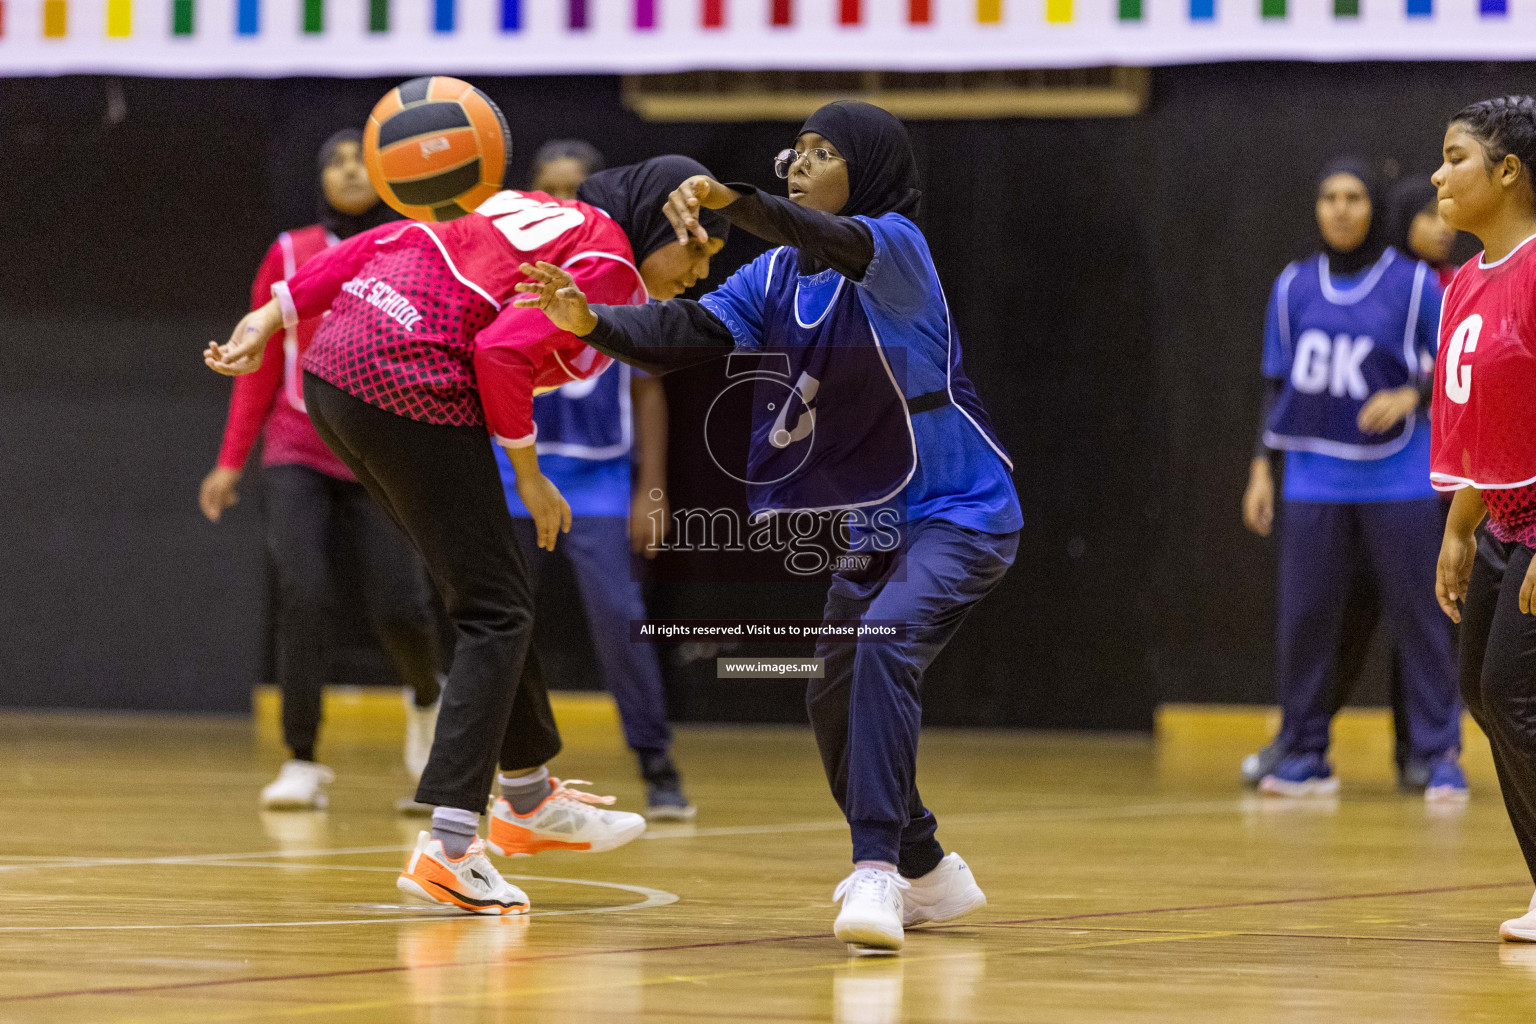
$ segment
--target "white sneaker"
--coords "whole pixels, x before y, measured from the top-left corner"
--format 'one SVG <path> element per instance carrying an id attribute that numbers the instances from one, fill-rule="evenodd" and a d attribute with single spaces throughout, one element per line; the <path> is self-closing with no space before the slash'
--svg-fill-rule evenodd
<path id="1" fill-rule="evenodd" d="M 328 804 L 327 786 L 336 780 L 332 770 L 316 762 L 293 759 L 284 763 L 277 778 L 262 790 L 260 798 L 261 806 L 267 809 L 325 809 Z"/>
<path id="2" fill-rule="evenodd" d="M 1500 936 L 1504 941 L 1519 942 L 1536 942 L 1536 895 L 1533 895 L 1527 913 L 1521 917 L 1505 921 L 1501 925 L 1499 931 Z"/>
<path id="3" fill-rule="evenodd" d="M 429 759 L 442 697 L 428 707 L 423 708 L 416 705 L 413 690 L 407 688 L 403 692 L 406 716 L 403 759 L 408 772 L 413 780 L 418 783 Z"/>
<path id="4" fill-rule="evenodd" d="M 421 831 L 406 868 L 397 879 L 397 887 L 402 893 L 425 902 L 455 907 L 472 913 L 489 915 L 526 914 L 529 909 L 529 899 L 521 889 L 505 881 L 485 855 L 484 840 L 476 836 L 463 856 L 455 861 L 447 856 L 440 840 L 432 839 L 429 832 Z"/>
<path id="5" fill-rule="evenodd" d="M 903 946 L 903 892 L 912 884 L 895 872 L 874 868 L 857 868 L 834 890 L 834 900 L 841 900 L 842 906 L 834 925 L 834 937 L 856 948 L 896 951 Z"/>
<path id="6" fill-rule="evenodd" d="M 604 852 L 628 843 L 644 832 L 647 823 L 640 814 L 602 810 L 589 805 L 614 803 L 613 796 L 599 796 L 575 790 L 569 787 L 592 784 L 581 780 L 562 781 L 551 776 L 552 791 L 531 813 L 518 815 L 504 798 L 497 796 L 491 811 L 487 847 L 500 856 L 527 856 L 546 850 L 558 849 L 591 852 Z"/>
<path id="7" fill-rule="evenodd" d="M 949 852 L 934 869 L 919 878 L 909 880 L 910 887 L 903 895 L 902 925 L 909 928 L 924 924 L 945 922 L 959 917 L 986 904 L 986 896 L 977 884 L 966 862 L 955 852 Z"/>

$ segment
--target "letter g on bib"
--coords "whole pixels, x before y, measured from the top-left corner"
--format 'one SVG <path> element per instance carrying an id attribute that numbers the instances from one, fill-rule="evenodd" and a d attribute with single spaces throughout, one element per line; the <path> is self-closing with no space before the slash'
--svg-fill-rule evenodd
<path id="1" fill-rule="evenodd" d="M 1445 390 L 1447 398 L 1458 404 L 1466 404 L 1470 397 L 1472 367 L 1461 365 L 1463 358 L 1475 352 L 1483 323 L 1483 317 L 1479 314 L 1473 314 L 1460 323 L 1453 334 L 1446 352 L 1446 367 Z"/>

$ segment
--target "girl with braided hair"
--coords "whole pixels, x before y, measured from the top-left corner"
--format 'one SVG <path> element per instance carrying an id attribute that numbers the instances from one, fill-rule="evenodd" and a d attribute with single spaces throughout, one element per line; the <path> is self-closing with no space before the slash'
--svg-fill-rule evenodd
<path id="1" fill-rule="evenodd" d="M 1466 705 L 1489 738 L 1503 798 L 1528 868 L 1536 878 L 1536 667 L 1536 405 L 1536 199 L 1532 176 L 1536 169 L 1536 98 L 1508 95 L 1471 104 L 1452 117 L 1443 140 L 1443 163 L 1433 176 L 1440 214 L 1450 226 L 1477 236 L 1485 250 L 1459 270 L 1445 294 L 1433 397 L 1431 479 L 1437 489 L 1455 492 L 1437 565 L 1436 595 L 1445 614 L 1461 624 L 1460 685 Z M 1536 942 L 1536 900 L 1524 916 L 1504 922 L 1499 933 L 1506 940 Z M 1488 525 L 1479 538 L 1474 532 L 1486 517 Z"/>

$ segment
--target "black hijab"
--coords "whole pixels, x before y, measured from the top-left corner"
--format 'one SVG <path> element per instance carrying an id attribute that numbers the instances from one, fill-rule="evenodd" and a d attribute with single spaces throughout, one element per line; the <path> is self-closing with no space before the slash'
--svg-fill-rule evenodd
<path id="1" fill-rule="evenodd" d="M 1364 184 L 1371 204 L 1371 215 L 1369 229 L 1363 242 L 1353 249 L 1345 251 L 1336 250 L 1320 237 L 1321 248 L 1328 260 L 1330 271 L 1342 274 L 1357 273 L 1378 261 L 1388 244 L 1386 223 L 1387 213 L 1382 197 L 1379 180 L 1365 161 L 1356 157 L 1347 156 L 1334 159 L 1325 166 L 1317 180 L 1319 195 L 1323 182 L 1337 174 L 1348 174 L 1354 176 Z"/>
<path id="2" fill-rule="evenodd" d="M 649 255 L 676 240 L 676 233 L 662 210 L 670 194 L 689 177 L 709 174 L 709 170 L 695 160 L 678 155 L 667 155 L 633 164 L 596 172 L 578 187 L 578 199 L 603 210 L 619 224 L 631 243 L 637 266 Z M 729 223 L 719 211 L 700 209 L 700 222 L 710 237 L 724 239 L 728 236 Z"/>
<path id="3" fill-rule="evenodd" d="M 826 104 L 809 116 L 795 139 L 811 131 L 832 142 L 847 163 L 850 196 L 838 215 L 877 217 L 893 211 L 915 221 L 919 215 L 922 194 L 915 156 L 903 121 L 882 108 L 862 101 L 844 100 Z M 809 275 L 825 270 L 825 265 L 803 250 L 798 257 L 798 272 Z"/>
<path id="4" fill-rule="evenodd" d="M 1425 176 L 1414 176 L 1398 183 L 1392 190 L 1389 202 L 1389 218 L 1387 240 L 1405 255 L 1414 259 L 1420 258 L 1410 247 L 1409 238 L 1413 222 L 1420 213 L 1433 209 L 1437 203 L 1437 189 Z"/>
<path id="5" fill-rule="evenodd" d="M 820 108 L 807 119 L 797 136 L 813 132 L 830 141 L 848 162 L 849 198 L 839 215 L 879 217 L 892 211 L 916 220 L 921 200 L 920 182 L 915 156 L 905 126 L 899 118 L 880 107 L 860 101 L 845 100 L 831 103 Z"/>
<path id="6" fill-rule="evenodd" d="M 322 182 L 319 189 L 318 208 L 318 222 L 339 239 L 345 239 L 368 229 L 399 218 L 398 214 L 381 200 L 362 214 L 347 214 L 333 207 L 326 199 Z M 351 141 L 361 147 L 363 143 L 363 132 L 354 128 L 345 128 L 336 132 L 327 139 L 320 149 L 317 159 L 317 179 L 321 177 L 340 144 Z"/>

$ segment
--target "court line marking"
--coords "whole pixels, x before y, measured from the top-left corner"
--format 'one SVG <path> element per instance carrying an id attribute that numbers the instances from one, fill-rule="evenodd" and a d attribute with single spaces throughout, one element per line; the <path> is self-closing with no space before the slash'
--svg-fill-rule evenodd
<path id="1" fill-rule="evenodd" d="M 377 846 L 307 850 L 273 850 L 250 853 L 216 853 L 144 858 L 59 858 L 19 864 L 0 864 L 0 872 L 48 868 L 167 865 L 190 865 L 211 866 L 221 863 L 261 857 L 293 858 L 338 856 L 405 852 L 413 847 L 407 845 Z"/>
<path id="2" fill-rule="evenodd" d="M 1439 937 L 1338 934 L 1321 932 L 1272 932 L 1237 930 L 1226 933 L 1234 937 L 1245 937 L 1311 939 L 1344 941 L 1414 942 L 1418 943 L 1503 946 L 1504 942 L 1499 939 L 1464 939 Z M 1084 931 L 1114 933 L 1179 934 L 1197 931 L 1193 929 L 1160 929 L 1109 926 L 1101 928 L 1083 929 Z M 1003 925 L 1018 930 L 1073 931 L 1073 925 L 1025 925 Z"/>
<path id="3" fill-rule="evenodd" d="M 1337 894 L 1328 896 L 1252 901 L 1191 907 L 1154 908 L 942 926 L 924 929 L 936 933 L 959 929 L 994 928 L 1061 921 L 1197 910 L 1233 909 L 1293 903 L 1307 903 L 1486 890 L 1529 885 L 1522 882 L 1482 883 L 1426 889 Z M 0 996 L 0 1003 L 71 997 L 81 995 L 108 995 L 203 988 L 235 984 L 314 980 L 393 973 L 417 968 L 396 966 L 269 976 L 260 976 L 102 989 L 59 990 L 20 996 Z M 547 954 L 479 962 L 472 961 L 434 966 L 470 966 L 553 960 L 632 953 L 667 952 L 812 940 L 826 941 L 825 931 L 812 934 L 774 936 L 649 947 L 632 947 Z M 1230 932 L 1201 933 L 1158 937 L 1169 940 L 1234 934 Z M 103 926 L 109 928 L 142 928 L 155 926 Z M 329 1011 L 346 1010 L 350 1007 L 328 1006 Z M 776 973 L 772 971 L 753 971 L 754 975 Z"/>
<path id="4" fill-rule="evenodd" d="M 404 973 L 418 970 L 457 969 L 565 959 L 590 955 L 606 955 L 718 947 L 810 938 L 827 941 L 825 932 L 812 936 L 793 936 L 660 947 L 638 947 L 417 965 L 397 965 L 313 974 L 218 979 L 161 985 L 71 990 L 0 998 L 0 1003 L 84 996 L 135 994 L 150 991 L 201 989 L 241 984 Z M 633 981 L 626 979 L 603 983 L 585 979 L 577 983 L 533 988 L 503 988 L 487 991 L 433 996 L 433 1005 L 562 993 L 578 988 L 583 991 L 686 983 L 691 984 L 735 978 L 845 970 L 855 961 L 842 954 L 832 961 L 792 967 L 746 969 L 700 974 L 672 974 Z M 1223 937 L 1229 934 L 1225 930 L 1019 947 L 1010 950 L 953 952 L 923 956 L 902 955 L 900 963 L 910 964 L 1116 947 Z M 249 1020 L 356 1012 L 399 1007 L 403 998 L 350 1003 L 318 1003 L 303 1007 L 280 1010 L 269 1005 L 215 1017 L 201 1016 L 200 1022 Z M 165 1010 L 142 1020 L 159 1024 L 165 1019 Z"/>
<path id="5" fill-rule="evenodd" d="M 419 912 L 412 915 L 350 919 L 288 922 L 208 922 L 173 924 L 2 926 L 0 933 L 82 932 L 311 927 L 439 920 L 466 920 L 469 916 L 461 912 Z M 668 905 L 678 902 L 680 898 L 677 894 L 648 887 L 622 883 L 543 876 L 503 874 L 504 878 L 519 880 L 570 884 L 622 890 L 644 896 L 641 901 L 617 906 L 564 910 L 530 911 L 525 917 L 584 915 L 643 909 Z M 395 873 L 398 869 L 365 867 L 360 870 L 387 870 Z M 289 867 L 295 865 L 259 865 L 275 867 Z M 0 997 L 0 1002 L 6 1002 L 8 997 Z"/>
<path id="6" fill-rule="evenodd" d="M 1012 920 L 987 922 L 986 926 L 1005 926 L 1168 913 L 1205 911 L 1360 899 L 1385 898 L 1487 890 L 1520 886 L 1530 888 L 1530 881 L 1495 883 L 1474 883 L 1452 886 L 1385 891 L 1379 892 L 1297 897 L 1201 905 L 1183 906 L 1037 917 Z M 964 926 L 941 926 L 939 928 Z"/>
<path id="7" fill-rule="evenodd" d="M 941 820 L 947 826 L 1021 820 L 1046 822 L 1185 815 L 1197 815 L 1246 810 L 1242 800 L 1213 801 L 1096 807 L 1071 807 L 1033 811 L 981 812 L 945 814 Z M 639 838 L 646 840 L 744 835 L 785 834 L 805 832 L 845 830 L 848 826 L 846 820 L 834 820 L 763 825 L 725 826 L 689 830 L 689 826 L 663 826 L 655 832 L 648 831 Z"/>
<path id="8" fill-rule="evenodd" d="M 272 857 L 291 858 L 319 857 L 408 852 L 412 847 L 408 844 L 309 850 L 271 850 L 241 853 L 196 854 L 142 858 L 53 858 L 28 856 L 0 857 L 0 861 L 26 859 L 25 863 L 0 863 L 0 873 L 46 868 L 51 869 L 124 866 L 173 865 L 210 866 L 217 863 Z M 1062 821 L 1206 814 L 1244 809 L 1241 800 L 1214 801 L 1049 809 L 1041 811 L 976 812 L 944 815 L 946 825 L 984 824 L 996 821 Z M 639 838 L 649 840 L 703 838 L 845 830 L 845 819 L 819 821 L 699 828 L 684 826 L 663 826 L 655 832 L 648 831 Z"/>

